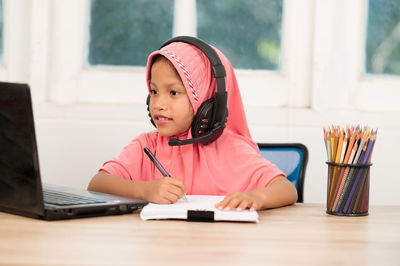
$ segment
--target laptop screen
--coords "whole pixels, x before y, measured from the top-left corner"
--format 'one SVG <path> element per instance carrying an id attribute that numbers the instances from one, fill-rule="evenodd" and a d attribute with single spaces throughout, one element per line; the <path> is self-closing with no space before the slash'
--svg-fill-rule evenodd
<path id="1" fill-rule="evenodd" d="M 44 213 L 43 201 L 36 142 L 33 115 L 30 93 L 28 85 L 24 84 L 6 83 L 0 81 L 0 207 L 13 210 L 24 212 L 34 213 L 39 215 Z"/>

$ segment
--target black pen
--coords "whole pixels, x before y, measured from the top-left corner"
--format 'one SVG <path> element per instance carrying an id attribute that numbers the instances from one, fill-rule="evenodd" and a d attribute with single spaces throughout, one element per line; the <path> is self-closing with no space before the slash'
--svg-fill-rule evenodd
<path id="1" fill-rule="evenodd" d="M 160 172 L 161 172 L 163 176 L 170 177 L 171 177 L 168 173 L 163 167 L 161 164 L 156 158 L 150 150 L 146 147 L 144 147 L 144 151 L 155 165 Z M 188 200 L 184 194 L 182 198 L 186 201 Z"/>

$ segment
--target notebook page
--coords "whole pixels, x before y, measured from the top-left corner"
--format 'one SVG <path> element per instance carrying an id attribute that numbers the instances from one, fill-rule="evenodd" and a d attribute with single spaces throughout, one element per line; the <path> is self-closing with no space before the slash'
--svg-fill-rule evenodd
<path id="1" fill-rule="evenodd" d="M 173 204 L 158 204 L 150 203 L 143 208 L 140 215 L 143 220 L 156 219 L 187 219 L 187 214 L 188 210 L 210 211 L 214 211 L 214 216 L 215 220 L 220 221 L 241 221 L 258 222 L 258 215 L 256 211 L 251 212 L 247 210 L 239 212 L 235 210 L 231 211 L 221 211 L 215 208 L 214 205 L 219 202 L 223 200 L 224 196 L 191 195 L 187 195 L 188 202 L 181 199 L 177 202 Z"/>

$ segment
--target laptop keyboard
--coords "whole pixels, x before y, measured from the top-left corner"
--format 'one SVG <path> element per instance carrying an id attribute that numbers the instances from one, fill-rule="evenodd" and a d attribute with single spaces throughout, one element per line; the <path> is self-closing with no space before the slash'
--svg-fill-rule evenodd
<path id="1" fill-rule="evenodd" d="M 72 205 L 93 204 L 101 203 L 105 203 L 107 201 L 97 199 L 92 197 L 88 197 L 79 195 L 72 194 L 64 192 L 54 191 L 45 190 L 43 191 L 44 201 L 45 203 L 50 204 L 62 206 Z"/>

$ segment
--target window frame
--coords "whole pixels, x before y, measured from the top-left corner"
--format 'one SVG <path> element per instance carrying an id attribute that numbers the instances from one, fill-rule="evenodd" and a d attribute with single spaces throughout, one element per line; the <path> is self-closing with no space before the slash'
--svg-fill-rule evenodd
<path id="1" fill-rule="evenodd" d="M 51 16 L 52 26 L 49 42 L 51 46 L 49 77 L 49 100 L 59 103 L 128 103 L 141 104 L 147 96 L 145 80 L 145 67 L 87 66 L 85 59 L 87 52 L 88 40 L 86 39 L 88 27 L 83 28 L 82 25 L 89 25 L 90 1 L 63 1 L 50 2 L 52 12 Z M 282 67 L 280 72 L 263 70 L 246 70 L 236 69 L 237 78 L 241 89 L 244 102 L 251 106 L 267 106 L 278 107 L 282 106 L 303 107 L 309 107 L 309 94 L 310 81 L 306 77 L 310 76 L 310 67 L 304 68 L 304 62 L 308 67 L 310 63 L 312 34 L 310 28 L 312 21 L 310 11 L 313 4 L 311 1 L 307 2 L 308 8 L 304 8 L 304 3 L 297 3 L 297 1 L 285 1 L 282 27 L 282 40 L 288 39 L 281 42 L 282 48 Z M 73 21 L 64 13 L 67 8 L 75 17 Z M 189 29 L 181 28 L 180 31 L 174 31 L 175 36 L 184 32 Z M 297 29 L 299 24 L 308 26 Z M 57 51 L 68 51 L 68 53 L 61 53 Z M 298 12 L 300 8 L 306 12 Z M 194 24 L 188 23 L 190 28 Z M 174 10 L 183 10 L 178 8 Z M 85 47 L 82 43 L 86 43 Z M 139 86 L 138 90 L 135 86 Z"/>
<path id="2" fill-rule="evenodd" d="M 365 73 L 365 56 L 366 34 L 368 18 L 368 0 L 355 0 L 353 1 L 330 1 L 326 2 L 316 1 L 315 20 L 314 62 L 313 67 L 312 105 L 315 110 L 342 109 L 352 111 L 372 111 L 377 112 L 400 111 L 398 100 L 400 96 L 400 76 L 368 74 Z M 326 28 L 333 31 L 328 34 Z M 344 40 L 339 42 L 334 40 Z M 342 9 L 344 4 L 346 8 Z"/>
<path id="3" fill-rule="evenodd" d="M 4 14 L 3 19 L 3 64 L 0 65 L 0 79 L 6 81 L 25 82 L 29 74 L 29 68 L 26 63 L 29 51 L 30 37 L 30 28 L 26 26 L 31 24 L 29 22 L 30 17 L 29 14 L 31 6 L 29 2 L 25 5 L 22 1 L 15 1 L 3 0 L 3 10 Z"/>
<path id="4" fill-rule="evenodd" d="M 400 96 L 400 77 L 392 75 L 364 75 L 364 57 L 367 16 L 368 12 L 368 0 L 340 1 L 284 1 L 284 8 L 282 26 L 282 55 L 281 72 L 262 70 L 249 70 L 235 69 L 245 108 L 302 108 L 317 111 L 336 110 L 381 112 L 400 111 L 397 100 Z M 143 105 L 147 95 L 144 67 L 120 67 L 104 66 L 88 67 L 84 59 L 87 47 L 86 35 L 89 27 L 81 27 L 88 24 L 90 1 L 47 0 L 26 2 L 4 0 L 4 63 L 0 68 L 0 78 L 4 80 L 29 83 L 34 90 L 33 95 L 35 102 L 44 102 L 56 104 L 114 104 Z M 75 14 L 73 21 L 68 14 Z"/>

